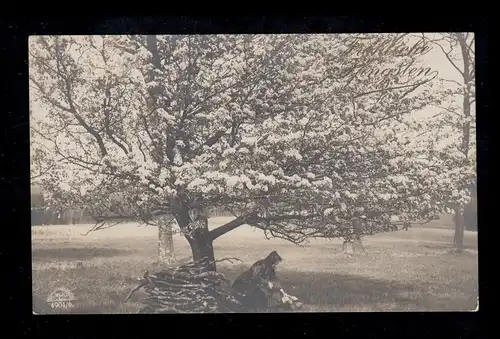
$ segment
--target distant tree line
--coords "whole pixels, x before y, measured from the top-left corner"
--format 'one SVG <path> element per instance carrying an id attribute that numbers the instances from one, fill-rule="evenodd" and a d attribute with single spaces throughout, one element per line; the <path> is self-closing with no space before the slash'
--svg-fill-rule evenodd
<path id="1" fill-rule="evenodd" d="M 79 209 L 72 209 L 61 211 L 57 211 L 48 207 L 47 203 L 44 201 L 43 196 L 40 192 L 32 192 L 31 197 L 31 226 L 48 225 L 79 224 L 93 224 L 95 221 L 91 215 L 83 210 Z M 210 217 L 230 216 L 232 214 L 222 209 L 213 208 L 209 212 Z"/>
<path id="2" fill-rule="evenodd" d="M 82 210 L 78 209 L 74 209 L 62 211 L 58 211 L 51 208 L 45 202 L 41 193 L 31 193 L 31 226 L 47 225 L 70 224 L 84 224 L 93 222 L 93 218 Z"/>
<path id="3" fill-rule="evenodd" d="M 36 192 L 31 194 L 31 223 L 33 226 L 44 225 L 75 224 L 91 224 L 95 222 L 91 215 L 80 209 L 74 209 L 62 211 L 56 211 L 48 207 L 43 198 L 41 193 Z M 477 231 L 477 196 L 475 187 L 472 191 L 472 198 L 470 203 L 465 206 L 464 211 L 464 218 L 465 226 L 468 231 Z M 221 208 L 212 208 L 209 212 L 209 217 L 214 217 L 231 216 L 231 213 Z"/>

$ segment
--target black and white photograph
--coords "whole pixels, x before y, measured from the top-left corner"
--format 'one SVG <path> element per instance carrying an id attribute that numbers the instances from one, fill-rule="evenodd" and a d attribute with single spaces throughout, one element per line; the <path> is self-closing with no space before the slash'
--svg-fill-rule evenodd
<path id="1" fill-rule="evenodd" d="M 479 311 L 478 265 L 475 34 L 471 32 L 373 33 L 276 34 L 32 35 L 28 38 L 31 217 L 32 302 L 33 314 L 162 314 L 183 313 L 392 312 Z"/>

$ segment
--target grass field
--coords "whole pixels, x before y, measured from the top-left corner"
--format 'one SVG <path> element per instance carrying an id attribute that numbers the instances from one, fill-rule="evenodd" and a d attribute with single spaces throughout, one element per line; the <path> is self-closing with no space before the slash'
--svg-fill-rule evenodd
<path id="1" fill-rule="evenodd" d="M 437 228 L 425 227 L 367 237 L 364 242 L 367 253 L 353 256 L 345 256 L 339 240 L 314 239 L 304 248 L 276 239 L 266 240 L 260 231 L 243 226 L 217 239 L 215 246 L 216 258 L 236 257 L 244 261 L 240 264 L 219 263 L 219 270 L 232 280 L 247 267 L 274 249 L 285 259 L 278 269 L 278 274 L 287 292 L 298 297 L 305 303 L 304 311 L 327 312 L 372 311 L 466 311 L 476 309 L 478 296 L 478 276 L 477 233 L 465 232 L 465 251 L 459 255 L 450 251 L 454 232 L 447 227 Z M 125 303 L 125 298 L 145 270 L 152 272 L 161 269 L 155 262 L 157 237 L 156 228 L 126 224 L 92 233 L 86 236 L 81 235 L 92 225 L 50 226 L 32 226 L 33 297 L 39 307 L 47 307 L 46 312 L 54 312 L 43 302 L 54 289 L 61 287 L 72 290 L 77 300 L 73 309 L 59 310 L 55 313 L 136 313 L 142 305 L 138 302 L 139 293 Z M 190 250 L 186 240 L 177 234 L 174 238 L 176 257 L 180 263 L 190 260 Z M 210 228 L 226 222 L 229 218 L 219 217 L 210 219 Z M 77 267 L 77 261 L 82 261 L 83 266 Z"/>

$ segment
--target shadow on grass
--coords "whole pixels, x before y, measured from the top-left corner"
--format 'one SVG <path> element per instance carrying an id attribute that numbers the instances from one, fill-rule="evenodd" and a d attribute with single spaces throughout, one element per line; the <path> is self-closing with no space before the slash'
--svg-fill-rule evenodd
<path id="1" fill-rule="evenodd" d="M 324 272 L 311 272 L 289 271 L 281 270 L 278 276 L 285 290 L 298 298 L 314 311 L 325 311 L 362 310 L 366 311 L 413 310 L 429 311 L 444 310 L 468 310 L 473 308 L 478 294 L 473 291 L 463 291 L 465 296 L 460 300 L 455 300 L 451 297 L 446 295 L 436 295 L 432 293 L 429 284 L 414 284 L 388 280 L 377 280 L 362 276 L 337 274 Z M 232 280 L 237 277 L 241 270 L 222 268 L 223 273 Z"/>
<path id="2" fill-rule="evenodd" d="M 85 260 L 94 258 L 99 257 L 110 257 L 122 255 L 126 255 L 132 253 L 132 251 L 123 250 L 119 249 L 105 248 L 69 248 L 40 248 L 32 250 L 32 259 L 47 259 L 70 260 Z"/>
<path id="3" fill-rule="evenodd" d="M 361 306 L 368 304 L 394 302 L 399 303 L 410 303 L 421 302 L 421 300 L 416 300 L 411 296 L 415 290 L 415 286 L 408 284 L 397 283 L 389 281 L 379 281 L 360 276 L 352 276 L 328 273 L 313 273 L 305 274 L 301 272 L 283 272 L 282 282 L 284 286 L 288 287 L 289 293 L 296 296 L 307 304 L 321 306 L 329 306 L 333 305 L 338 307 L 350 305 L 355 306 Z M 403 297 L 406 293 L 409 297 Z"/>

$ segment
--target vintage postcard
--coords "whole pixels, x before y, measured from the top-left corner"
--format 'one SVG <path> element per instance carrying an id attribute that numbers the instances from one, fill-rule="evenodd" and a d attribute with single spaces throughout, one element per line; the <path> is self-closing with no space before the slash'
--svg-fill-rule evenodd
<path id="1" fill-rule="evenodd" d="M 456 31 L 452 33 L 413 33 L 182 35 L 91 35 L 29 36 L 32 257 L 33 310 L 34 314 L 335 312 L 478 311 L 478 249 L 477 240 L 475 86 L 475 34 Z"/>

